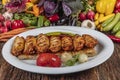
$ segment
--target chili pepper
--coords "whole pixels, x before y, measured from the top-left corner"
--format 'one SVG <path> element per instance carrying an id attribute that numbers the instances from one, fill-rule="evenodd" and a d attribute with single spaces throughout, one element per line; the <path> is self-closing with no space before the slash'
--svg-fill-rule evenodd
<path id="1" fill-rule="evenodd" d="M 21 28 L 25 27 L 25 26 L 22 20 L 14 20 L 12 23 L 12 24 L 11 28 L 14 29 Z"/>
<path id="2" fill-rule="evenodd" d="M 37 27 L 38 25 L 38 27 L 42 27 L 44 25 L 44 21 L 45 17 L 43 16 L 39 16 L 38 21 Z"/>
<path id="3" fill-rule="evenodd" d="M 117 37 L 112 35 L 107 35 L 110 39 L 116 42 L 120 42 L 120 38 Z"/>
<path id="4" fill-rule="evenodd" d="M 50 21 L 53 22 L 57 22 L 58 21 L 60 17 L 59 18 L 58 14 L 55 14 L 50 17 L 49 18 Z"/>
<path id="5" fill-rule="evenodd" d="M 28 21 L 31 26 L 36 26 L 37 24 L 37 17 L 33 17 Z"/>
<path id="6" fill-rule="evenodd" d="M 25 24 L 29 26 L 29 25 L 34 26 L 38 25 L 37 24 L 37 17 L 23 17 L 22 19 Z"/>

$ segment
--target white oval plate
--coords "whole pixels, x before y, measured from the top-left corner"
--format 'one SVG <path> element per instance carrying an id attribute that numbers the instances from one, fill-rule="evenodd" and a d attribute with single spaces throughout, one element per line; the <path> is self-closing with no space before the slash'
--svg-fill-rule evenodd
<path id="1" fill-rule="evenodd" d="M 97 66 L 106 61 L 112 54 L 114 50 L 114 46 L 113 43 L 107 36 L 100 32 L 93 30 L 84 28 L 68 26 L 56 26 L 54 27 L 47 27 L 31 30 L 20 34 L 15 36 L 5 43 L 5 44 L 2 50 L 2 54 L 5 60 L 12 65 L 20 69 L 27 71 L 36 73 L 49 74 L 60 74 L 71 73 L 81 71 L 92 68 L 93 67 Z M 90 59 L 89 60 L 89 61 L 84 63 L 73 66 L 68 67 L 52 68 L 48 67 L 44 67 L 36 66 L 35 64 L 35 60 L 28 60 L 26 61 L 20 60 L 11 54 L 11 48 L 13 41 L 16 36 L 23 36 L 25 37 L 29 35 L 37 35 L 41 33 L 56 32 L 56 31 L 67 32 L 69 32 L 82 35 L 83 34 L 89 34 L 91 35 L 97 39 L 99 43 L 96 47 L 96 49 L 98 53 L 96 56 Z"/>

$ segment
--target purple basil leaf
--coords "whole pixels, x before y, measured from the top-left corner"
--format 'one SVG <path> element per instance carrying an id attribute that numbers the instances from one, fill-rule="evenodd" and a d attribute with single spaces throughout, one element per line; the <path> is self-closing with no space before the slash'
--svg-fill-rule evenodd
<path id="1" fill-rule="evenodd" d="M 72 13 L 72 11 L 68 5 L 67 6 L 65 2 L 62 3 L 63 10 L 65 15 L 68 16 Z"/>

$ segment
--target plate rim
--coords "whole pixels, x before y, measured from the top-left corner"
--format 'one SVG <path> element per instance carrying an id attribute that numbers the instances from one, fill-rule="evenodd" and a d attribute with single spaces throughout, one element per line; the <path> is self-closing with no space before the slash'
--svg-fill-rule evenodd
<path id="1" fill-rule="evenodd" d="M 61 74 L 72 73 L 85 70 L 95 67 L 101 64 L 107 60 L 109 58 L 110 58 L 113 53 L 114 49 L 114 45 L 110 38 L 109 38 L 104 34 L 98 31 L 84 28 L 72 26 L 53 26 L 55 27 L 51 26 L 53 27 L 49 27 L 39 28 L 35 29 L 24 32 L 17 35 L 12 38 L 5 43 L 2 49 L 2 55 L 3 57 L 7 62 L 15 67 L 16 67 L 23 70 L 36 73 L 49 74 Z M 61 29 L 66 30 L 76 31 L 74 32 L 78 31 L 77 32 L 81 29 L 82 30 L 91 31 L 89 32 L 94 31 L 96 33 L 97 33 L 105 37 L 108 41 L 103 42 L 105 43 L 109 43 L 107 47 L 108 49 L 110 48 L 110 50 L 108 50 L 108 53 L 110 54 L 104 54 L 107 55 L 104 59 L 104 55 L 103 57 L 100 57 L 100 59 L 102 61 L 97 61 L 100 63 L 95 63 L 95 60 L 96 58 L 90 61 L 81 64 L 76 66 L 65 67 L 57 68 L 43 67 L 31 65 L 29 66 L 29 64 L 24 63 L 19 60 L 16 60 L 20 63 L 22 64 L 18 66 L 17 62 L 15 65 L 15 63 L 11 63 L 11 61 L 9 61 L 8 57 L 5 57 L 7 56 L 3 53 L 7 51 L 4 49 L 8 46 L 5 46 L 16 37 L 16 36 L 25 34 L 26 33 L 38 30 L 40 29 L 41 30 L 47 29 L 45 30 L 49 29 L 47 30 L 51 29 L 55 30 L 56 29 L 61 30 L 59 29 L 63 30 Z M 30 69 L 35 68 L 39 70 L 33 71 L 35 70 L 30 70 L 27 68 L 28 66 Z M 88 64 L 90 65 L 86 67 L 82 67 L 82 68 L 80 67 L 85 65 Z M 45 71 L 40 71 L 39 68 L 42 70 L 43 70 Z M 99 58 L 98 54 L 96 57 L 98 57 L 97 59 Z M 106 47 L 105 44 L 104 46 Z M 105 51 L 107 51 L 106 49 Z M 112 46 L 109 46 L 110 45 Z"/>

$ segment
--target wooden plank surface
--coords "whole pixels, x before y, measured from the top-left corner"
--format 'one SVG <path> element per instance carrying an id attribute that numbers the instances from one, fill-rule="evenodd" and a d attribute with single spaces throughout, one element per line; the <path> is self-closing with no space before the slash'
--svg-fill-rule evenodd
<path id="1" fill-rule="evenodd" d="M 113 54 L 107 61 L 100 65 L 91 69 L 85 71 L 73 73 L 71 74 L 55 75 L 51 75 L 39 74 L 27 72 L 16 68 L 6 62 L 3 58 L 1 54 L 1 50 L 4 44 L 5 43 L 0 43 L 0 80 L 120 80 L 120 44 L 118 43 L 114 43 L 115 47 L 114 53 Z"/>

